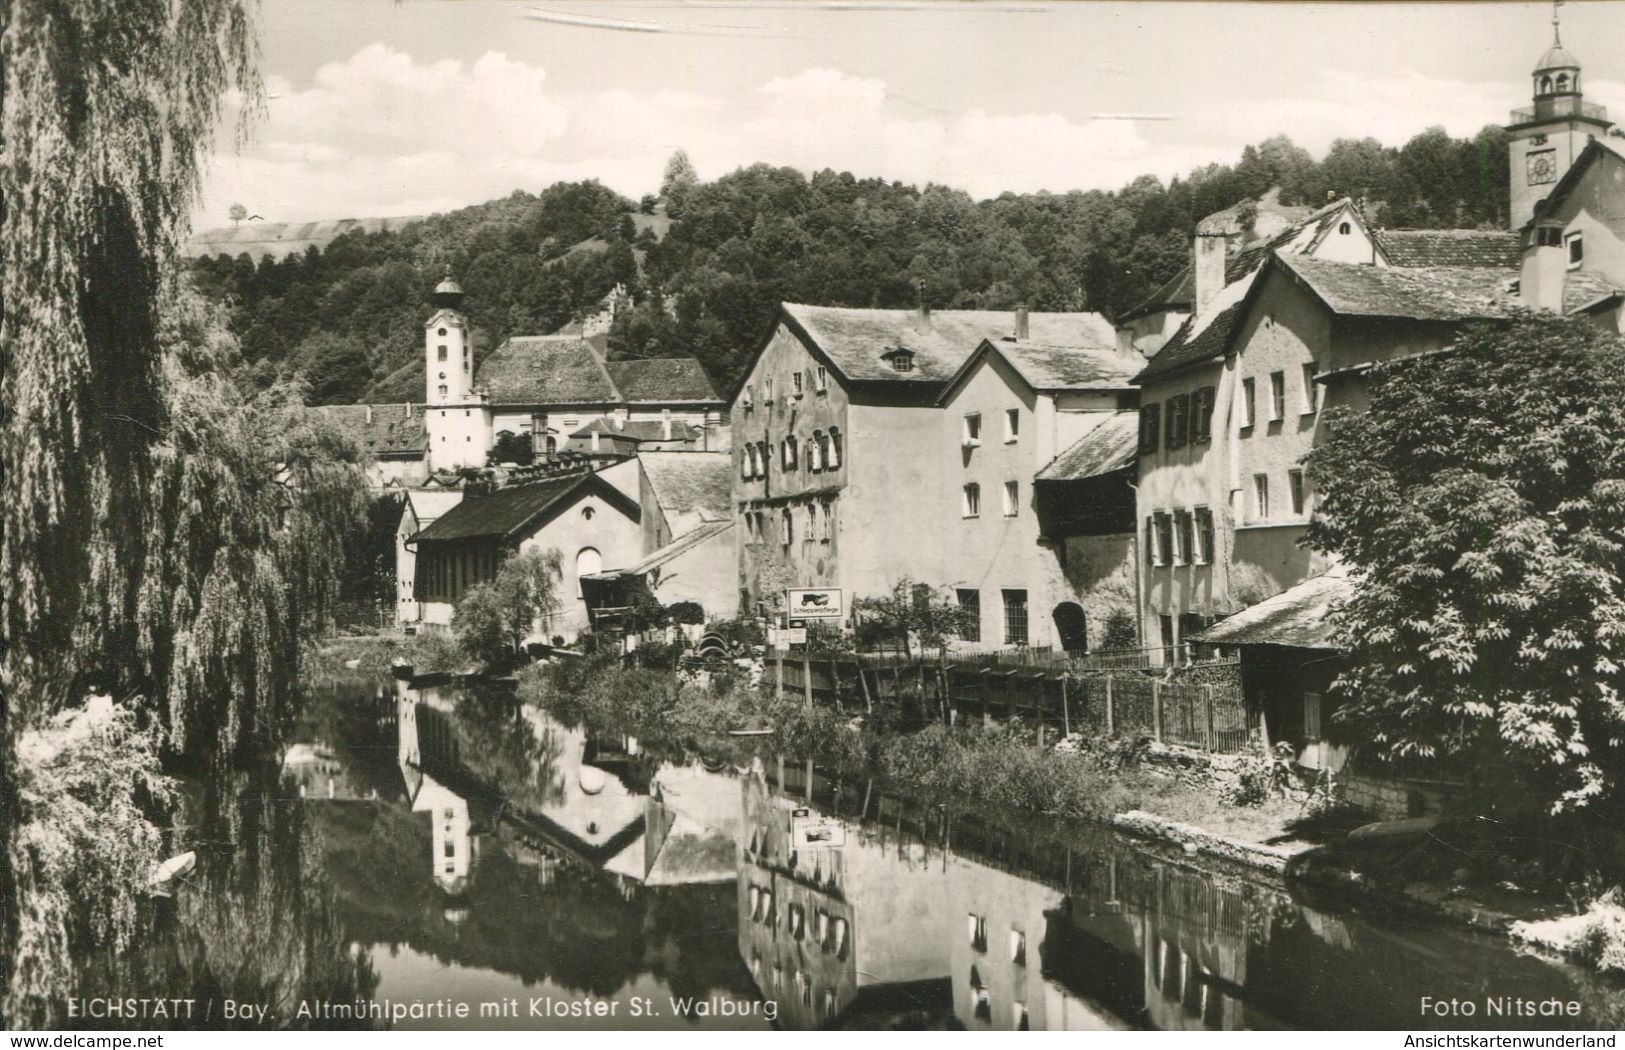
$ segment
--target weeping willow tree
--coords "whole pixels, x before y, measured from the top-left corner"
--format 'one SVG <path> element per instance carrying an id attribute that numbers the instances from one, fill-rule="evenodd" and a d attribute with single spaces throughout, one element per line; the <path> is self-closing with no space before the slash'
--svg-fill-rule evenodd
<path id="1" fill-rule="evenodd" d="M 246 399 L 230 382 L 235 352 L 229 335 L 182 279 L 177 253 L 228 92 L 239 94 L 249 115 L 259 111 L 253 0 L 0 0 L 4 73 L 0 336 L 7 349 L 0 395 L 7 409 L 0 445 L 6 511 L 0 570 L 6 582 L 0 612 L 5 638 L 0 782 L 4 958 L 16 961 L 20 926 L 44 915 L 55 919 L 23 940 L 51 939 L 49 959 L 69 958 L 76 937 L 100 937 L 103 924 L 69 921 L 63 902 L 84 914 L 125 914 L 126 903 L 104 898 L 140 888 L 86 881 L 97 865 L 58 863 L 39 844 L 71 842 L 86 852 L 115 834 L 63 836 L 54 807 L 32 807 L 18 792 L 19 744 L 44 731 L 94 688 L 157 733 L 154 751 L 220 764 L 258 743 L 275 744 L 292 720 L 300 629 L 320 618 L 338 575 L 344 536 L 361 520 L 365 491 L 352 447 L 302 410 L 297 391 L 283 387 Z M 34 994 L 63 986 L 72 975 L 34 971 Z M 151 852 L 155 840 L 132 826 L 128 839 Z M 102 763 L 108 777 L 128 775 L 116 764 Z M 137 871 L 143 856 L 118 861 Z M 8 1014 L 18 1005 L 8 985 Z"/>

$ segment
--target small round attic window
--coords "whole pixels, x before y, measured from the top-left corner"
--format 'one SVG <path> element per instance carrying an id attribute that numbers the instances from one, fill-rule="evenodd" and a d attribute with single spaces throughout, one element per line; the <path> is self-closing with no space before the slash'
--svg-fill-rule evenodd
<path id="1" fill-rule="evenodd" d="M 448 333 L 447 329 L 443 327 L 438 329 L 438 335 L 443 337 L 447 335 Z"/>

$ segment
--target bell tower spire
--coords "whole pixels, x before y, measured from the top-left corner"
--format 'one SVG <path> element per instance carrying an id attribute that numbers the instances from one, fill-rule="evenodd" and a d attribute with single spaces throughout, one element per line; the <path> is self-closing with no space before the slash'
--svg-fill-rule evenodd
<path id="1" fill-rule="evenodd" d="M 1603 107 L 1583 101 L 1580 61 L 1561 44 L 1560 0 L 1554 0 L 1551 16 L 1553 42 L 1540 57 L 1532 73 L 1532 107 L 1514 110 L 1507 130 L 1509 137 L 1511 208 L 1510 229 L 1520 232 L 1533 216 L 1536 205 L 1548 195 L 1593 137 L 1605 133 L 1611 124 Z"/>

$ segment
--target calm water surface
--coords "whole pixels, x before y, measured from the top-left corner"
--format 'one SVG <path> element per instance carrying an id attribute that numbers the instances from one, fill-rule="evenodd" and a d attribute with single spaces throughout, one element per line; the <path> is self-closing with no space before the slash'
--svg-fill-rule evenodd
<path id="1" fill-rule="evenodd" d="M 630 738 L 600 739 L 517 705 L 498 689 L 343 686 L 325 689 L 281 766 L 194 789 L 176 847 L 199 851 L 200 865 L 171 901 L 158 902 L 153 935 L 123 958 L 98 962 L 85 993 L 194 998 L 192 1026 L 785 1029 L 892 1026 L 1030 1030 L 1618 1026 L 1625 1017 L 1625 988 L 1572 967 L 1520 954 L 1500 940 L 1305 900 L 1272 883 L 1167 856 L 1103 829 L 1041 830 L 1015 820 L 957 816 L 768 755 L 746 770 L 709 763 L 700 755 L 652 755 Z M 1493 1015 L 1493 1003 L 1554 998 L 1581 1002 L 1577 1020 Z M 1420 996 L 1474 1003 L 1476 1017 L 1426 1018 Z M 827 844 L 808 846 L 795 832 L 811 825 Z"/>

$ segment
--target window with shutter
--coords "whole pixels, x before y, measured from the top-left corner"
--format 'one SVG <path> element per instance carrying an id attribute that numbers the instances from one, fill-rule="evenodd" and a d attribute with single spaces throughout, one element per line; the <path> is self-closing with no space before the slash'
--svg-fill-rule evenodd
<path id="1" fill-rule="evenodd" d="M 1145 453 L 1155 453 L 1159 447 L 1161 419 L 1160 405 L 1153 404 L 1142 407 L 1140 417 L 1141 429 L 1140 452 Z"/>

